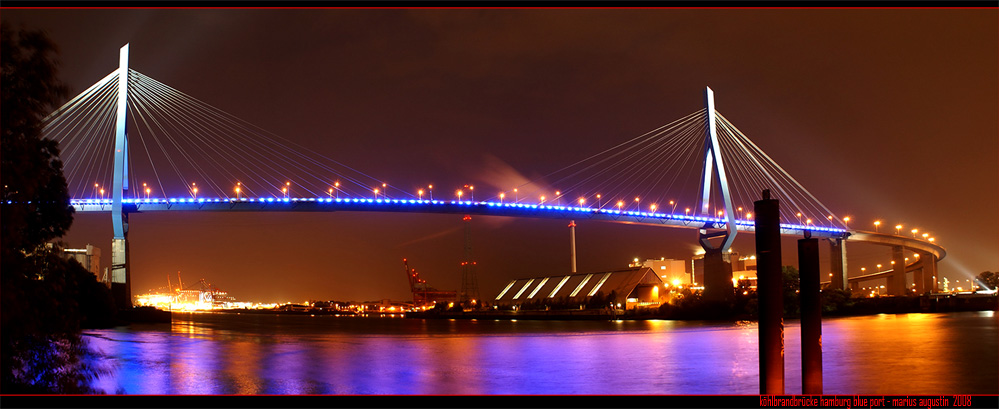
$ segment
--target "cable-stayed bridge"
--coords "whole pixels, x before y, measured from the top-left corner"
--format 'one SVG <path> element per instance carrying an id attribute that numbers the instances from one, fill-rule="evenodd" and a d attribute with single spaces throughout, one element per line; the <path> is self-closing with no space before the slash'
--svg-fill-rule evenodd
<path id="1" fill-rule="evenodd" d="M 112 286 L 120 302 L 130 302 L 127 234 L 129 213 L 175 211 L 303 211 L 308 212 L 353 211 L 470 214 L 531 218 L 588 219 L 630 224 L 697 229 L 707 257 L 723 257 L 739 232 L 754 232 L 753 203 L 765 189 L 781 202 L 781 232 L 786 235 L 828 238 L 832 249 L 832 289 L 848 286 L 845 241 L 860 241 L 890 246 L 895 265 L 905 265 L 905 250 L 920 255 L 919 261 L 908 265 L 919 293 L 936 290 L 936 262 L 947 253 L 931 240 L 851 230 L 847 218 L 833 213 L 714 108 L 713 91 L 705 90 L 705 108 L 533 180 L 522 180 L 499 192 L 484 193 L 472 186 L 403 189 L 249 123 L 128 67 L 128 45 L 122 48 L 119 67 L 46 118 L 44 135 L 59 142 L 72 205 L 79 212 L 111 212 L 114 231 L 112 246 Z M 870 277 L 889 277 L 889 294 L 907 294 L 905 275 L 887 271 Z M 706 291 L 732 283 L 723 270 L 705 275 Z"/>

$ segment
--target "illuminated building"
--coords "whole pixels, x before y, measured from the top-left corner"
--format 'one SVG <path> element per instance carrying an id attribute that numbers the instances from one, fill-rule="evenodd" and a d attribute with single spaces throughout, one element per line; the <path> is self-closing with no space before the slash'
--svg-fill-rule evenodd
<path id="1" fill-rule="evenodd" d="M 656 259 L 648 259 L 643 262 L 639 262 L 637 258 L 631 263 L 629 263 L 629 267 L 646 267 L 650 268 L 658 274 L 664 282 L 675 286 L 680 285 L 686 286 L 692 284 L 692 277 L 690 269 L 688 267 L 690 263 L 684 260 L 677 260 L 664 258 Z"/>
<path id="2" fill-rule="evenodd" d="M 516 279 L 509 282 L 494 299 L 494 304 L 498 306 L 515 307 L 554 305 L 560 305 L 566 308 L 582 309 L 595 299 L 601 299 L 601 309 L 605 301 L 608 305 L 613 304 L 616 309 L 631 309 L 641 307 L 657 307 L 664 301 L 668 284 L 650 267 L 634 267 L 628 269 L 606 272 L 569 274 Z M 613 294 L 613 299 L 607 299 Z"/>

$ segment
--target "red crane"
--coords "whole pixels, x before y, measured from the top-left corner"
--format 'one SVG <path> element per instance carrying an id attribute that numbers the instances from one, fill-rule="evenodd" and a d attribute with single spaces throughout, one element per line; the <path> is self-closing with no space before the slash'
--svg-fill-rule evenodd
<path id="1" fill-rule="evenodd" d="M 419 274 L 416 270 L 409 267 L 407 259 L 403 259 L 405 272 L 413 295 L 414 308 L 427 307 L 431 307 L 438 303 L 450 303 L 455 301 L 457 297 L 456 291 L 446 291 L 438 290 L 427 283 L 424 279 L 420 278 Z"/>

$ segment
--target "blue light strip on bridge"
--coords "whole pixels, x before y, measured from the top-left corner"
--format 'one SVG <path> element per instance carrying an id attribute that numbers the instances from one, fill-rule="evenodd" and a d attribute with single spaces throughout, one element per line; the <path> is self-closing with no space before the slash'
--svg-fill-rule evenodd
<path id="1" fill-rule="evenodd" d="M 374 207 L 382 205 L 451 206 L 499 208 L 533 210 L 541 210 L 566 213 L 565 217 L 570 217 L 574 214 L 601 214 L 615 216 L 628 216 L 638 218 L 646 218 L 664 221 L 711 223 L 722 227 L 728 220 L 720 218 L 636 211 L 553 205 L 482 201 L 474 201 L 410 199 L 337 198 L 278 198 L 274 197 L 260 198 L 250 198 L 242 197 L 238 199 L 232 198 L 125 198 L 122 203 L 140 206 L 144 204 L 163 204 L 168 205 L 181 204 L 239 203 L 290 204 L 305 203 L 350 204 L 370 205 Z M 81 211 L 104 211 L 103 206 L 111 206 L 112 199 L 72 199 L 70 205 L 79 206 Z M 781 224 L 780 229 L 787 230 L 825 232 L 842 234 L 846 233 L 846 229 L 809 225 Z M 746 230 L 755 228 L 753 220 L 736 220 L 736 224 Z M 83 206 L 102 206 L 102 209 L 88 209 Z"/>

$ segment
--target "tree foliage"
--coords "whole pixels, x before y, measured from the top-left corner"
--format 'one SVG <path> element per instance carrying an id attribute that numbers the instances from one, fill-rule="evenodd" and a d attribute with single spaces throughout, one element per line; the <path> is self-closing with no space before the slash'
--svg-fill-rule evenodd
<path id="1" fill-rule="evenodd" d="M 87 380 L 96 375 L 91 365 L 90 353 L 80 335 L 81 326 L 108 326 L 113 318 L 114 305 L 109 290 L 76 261 L 63 258 L 58 247 L 48 247 L 45 243 L 61 236 L 70 228 L 73 218 L 57 142 L 41 137 L 43 118 L 67 97 L 66 87 L 57 78 L 56 47 L 42 32 L 26 30 L 13 31 L 5 22 L 0 28 L 0 95 L 2 102 L 0 113 L 0 173 L 2 180 L 0 281 L 0 393 L 88 393 Z"/>
<path id="2" fill-rule="evenodd" d="M 22 30 L 14 33 L 5 23 L 0 29 L 2 36 L 0 43 L 0 104 L 0 131 L 2 135 L 2 167 L 0 173 L 4 206 L 2 213 L 2 240 L 5 260 L 9 255 L 8 251 L 16 253 L 30 251 L 47 241 L 63 235 L 72 222 L 73 213 L 59 155 L 58 144 L 53 140 L 41 138 L 42 119 L 65 99 L 68 88 L 57 79 L 56 47 L 42 32 Z"/>
<path id="3" fill-rule="evenodd" d="M 796 267 L 790 266 L 782 266 L 781 270 L 782 274 L 784 317 L 796 317 L 800 316 L 800 303 L 799 299 L 800 281 L 800 274 Z"/>
<path id="4" fill-rule="evenodd" d="M 978 275 L 976 279 L 980 284 L 985 286 L 989 290 L 995 290 L 999 285 L 999 274 L 989 271 L 985 271 Z"/>
<path id="5" fill-rule="evenodd" d="M 4 268 L 13 267 L 21 271 L 35 272 L 35 278 L 9 277 L 4 280 L 2 304 L 2 352 L 0 358 L 3 370 L 0 393 L 90 393 L 89 380 L 101 370 L 93 365 L 95 354 L 89 350 L 80 335 L 80 327 L 106 327 L 114 324 L 114 303 L 109 290 L 75 260 L 61 257 L 58 248 L 41 247 L 17 261 L 18 265 L 4 261 Z"/>

